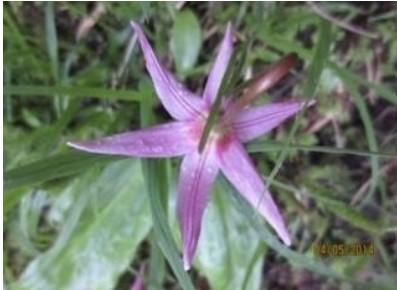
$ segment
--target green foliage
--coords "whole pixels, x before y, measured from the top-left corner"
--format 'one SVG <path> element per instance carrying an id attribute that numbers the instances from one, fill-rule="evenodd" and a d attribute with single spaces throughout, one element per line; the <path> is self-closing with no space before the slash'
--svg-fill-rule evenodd
<path id="1" fill-rule="evenodd" d="M 202 34 L 201 30 L 200 25 L 197 18 L 193 12 L 189 10 L 185 10 L 177 13 L 175 18 L 174 23 L 172 30 L 171 43 L 171 50 L 173 54 L 178 72 L 182 74 L 187 71 L 193 68 L 196 63 L 201 48 L 202 40 Z"/>
<path id="2" fill-rule="evenodd" d="M 397 100 L 396 81 L 397 44 L 395 18 L 396 4 L 373 3 L 366 7 L 349 3 L 317 3 L 337 18 L 381 35 L 378 39 L 367 38 L 341 28 L 339 23 L 325 20 L 303 3 L 244 2 L 169 3 L 155 2 L 85 3 L 69 2 L 39 3 L 8 2 L 3 5 L 4 47 L 4 151 L 4 284 L 7 289 L 130 289 L 136 269 L 143 264 L 146 268 L 146 283 L 150 289 L 208 289 L 239 289 L 301 288 L 302 277 L 309 277 L 317 288 L 366 289 L 395 289 L 397 255 L 391 246 L 396 243 L 395 167 L 397 154 L 395 121 Z M 287 221 L 294 242 L 292 248 L 285 247 L 252 209 L 230 187 L 222 177 L 213 190 L 203 223 L 202 233 L 192 272 L 182 271 L 180 237 L 175 217 L 175 184 L 180 163 L 169 160 L 146 160 L 78 153 L 65 147 L 67 141 L 93 138 L 165 122 L 169 119 L 162 111 L 144 65 L 142 54 L 131 36 L 130 20 L 140 22 L 164 65 L 184 79 L 191 90 L 200 93 L 216 54 L 218 45 L 228 21 L 235 25 L 236 52 L 218 97 L 219 104 L 251 77 L 288 53 L 295 52 L 301 61 L 281 83 L 265 95 L 267 101 L 293 97 L 316 99 L 317 104 L 305 110 L 292 122 L 287 122 L 264 138 L 246 145 L 262 175 L 269 175 L 268 184 Z M 311 251 L 313 244 L 320 242 L 359 242 L 374 241 L 376 256 L 317 258 Z M 287 269 L 292 277 L 285 286 L 271 270 Z M 78 27 L 95 19 L 84 38 L 77 39 Z M 211 128 L 220 108 L 216 106 L 206 127 Z M 102 4 L 105 12 L 97 17 L 93 11 Z M 358 282 L 364 276 L 373 282 Z"/>
<path id="3" fill-rule="evenodd" d="M 257 239 L 257 232 L 250 224 L 241 211 L 231 203 L 231 199 L 227 196 L 230 192 L 224 192 L 219 185 L 214 188 L 211 202 L 207 210 L 203 224 L 203 228 L 199 244 L 197 255 L 197 264 L 199 271 L 203 273 L 208 279 L 212 289 L 260 289 L 261 281 L 261 269 L 264 261 L 260 258 L 266 253 L 266 247 L 261 241 Z"/>
<path id="4" fill-rule="evenodd" d="M 89 285 L 94 289 L 112 289 L 120 275 L 126 270 L 140 243 L 146 236 L 151 226 L 151 221 L 148 213 L 149 209 L 142 176 L 139 172 L 139 161 L 130 159 L 114 163 L 101 170 L 95 167 L 78 178 L 57 197 L 48 218 L 59 225 L 59 234 L 50 250 L 40 254 L 30 262 L 23 274 L 15 285 L 15 289 L 80 289 Z"/>
<path id="5" fill-rule="evenodd" d="M 308 79 L 303 89 L 303 92 L 306 98 L 313 99 L 313 95 L 315 91 L 323 69 L 326 62 L 329 56 L 329 49 L 331 42 L 331 28 L 329 23 L 324 20 L 320 23 L 319 32 L 320 35 L 313 54 L 308 71 Z M 279 155 L 275 165 L 273 169 L 268 178 L 268 184 L 270 185 L 280 169 L 283 163 L 287 156 L 287 151 L 283 148 Z M 287 142 L 290 143 L 294 137 L 298 129 L 300 122 L 301 112 L 299 112 L 297 117 L 294 122 L 293 126 L 289 132 Z"/>

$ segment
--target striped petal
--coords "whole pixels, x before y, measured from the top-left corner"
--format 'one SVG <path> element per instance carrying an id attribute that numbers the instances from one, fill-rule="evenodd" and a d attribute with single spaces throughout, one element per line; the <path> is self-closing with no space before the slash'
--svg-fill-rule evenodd
<path id="1" fill-rule="evenodd" d="M 200 134 L 197 130 L 197 125 L 193 122 L 173 122 L 149 128 L 115 135 L 96 140 L 76 142 L 69 142 L 68 145 L 76 149 L 94 153 L 143 157 L 165 157 L 180 156 L 192 151 L 197 145 Z"/>
<path id="2" fill-rule="evenodd" d="M 183 260 L 185 270 L 189 270 L 191 266 L 196 250 L 201 228 L 201 223 L 206 206 L 208 202 L 210 192 L 218 171 L 214 147 L 207 143 L 207 148 L 201 155 L 196 151 L 190 154 L 186 155 L 182 163 L 178 191 L 178 203 L 177 208 L 182 237 L 183 247 Z"/>
<path id="3" fill-rule="evenodd" d="M 209 106 L 214 102 L 220 88 L 221 83 L 233 52 L 233 36 L 232 25 L 229 23 L 227 27 L 225 35 L 223 39 L 217 56 L 214 64 L 211 70 L 203 93 L 204 99 Z"/>
<path id="4" fill-rule="evenodd" d="M 227 144 L 223 144 L 218 150 L 219 165 L 221 170 L 227 178 L 247 201 L 265 218 L 274 229 L 285 244 L 290 245 L 291 243 L 288 231 L 281 215 L 276 205 L 262 180 L 261 176 L 259 175 L 242 145 L 236 140 L 230 140 Z"/>
<path id="5" fill-rule="evenodd" d="M 243 110 L 237 114 L 232 123 L 233 127 L 239 138 L 242 142 L 246 142 L 256 138 L 270 131 L 279 125 L 288 118 L 296 114 L 300 109 L 304 107 L 305 102 L 291 101 L 292 102 L 277 103 L 265 105 L 257 107 L 248 108 Z M 307 104 L 311 106 L 311 103 Z"/>
<path id="6" fill-rule="evenodd" d="M 173 76 L 158 60 L 141 27 L 136 23 L 131 21 L 131 24 L 138 38 L 146 63 L 146 67 L 152 79 L 156 92 L 165 108 L 170 113 L 172 117 L 178 120 L 190 120 L 202 114 L 205 107 L 203 100 L 189 91 L 179 82 Z"/>

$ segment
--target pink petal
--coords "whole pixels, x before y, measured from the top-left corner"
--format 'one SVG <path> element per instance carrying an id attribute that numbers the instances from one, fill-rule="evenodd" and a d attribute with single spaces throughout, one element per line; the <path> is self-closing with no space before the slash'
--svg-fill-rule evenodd
<path id="1" fill-rule="evenodd" d="M 181 166 L 181 172 L 178 190 L 178 203 L 177 208 L 182 237 L 183 247 L 183 258 L 185 270 L 189 270 L 191 266 L 196 250 L 201 228 L 201 222 L 209 197 L 212 185 L 214 183 L 218 170 L 215 153 L 214 146 L 207 144 L 207 149 L 201 154 L 195 151 L 187 155 L 184 159 Z"/>
<path id="2" fill-rule="evenodd" d="M 205 107 L 204 102 L 198 97 L 184 88 L 182 84 L 176 80 L 168 70 L 164 68 L 157 58 L 144 33 L 138 24 L 131 21 L 131 24 L 137 36 L 146 61 L 146 67 L 152 79 L 156 91 L 164 106 L 173 117 L 178 120 L 189 120 L 202 114 Z"/>
<path id="3" fill-rule="evenodd" d="M 193 150 L 197 145 L 200 135 L 197 131 L 197 124 L 194 122 L 173 122 L 149 128 L 115 135 L 96 140 L 73 142 L 69 142 L 68 145 L 79 150 L 95 153 L 115 155 L 121 155 L 143 157 L 169 157 L 183 155 Z"/>
<path id="4" fill-rule="evenodd" d="M 214 64 L 209 75 L 203 94 L 204 98 L 208 105 L 211 105 L 214 101 L 217 95 L 229 62 L 233 52 L 233 38 L 232 25 L 229 23 L 224 37 L 221 44 L 219 51 Z"/>
<path id="5" fill-rule="evenodd" d="M 147 288 L 144 285 L 144 266 L 141 266 L 140 270 L 135 278 L 135 280 L 131 288 L 131 290 L 144 290 Z"/>
<path id="6" fill-rule="evenodd" d="M 231 182 L 244 198 L 264 217 L 275 230 L 285 244 L 290 245 L 291 242 L 288 231 L 281 215 L 276 205 L 258 173 L 240 142 L 235 139 L 231 139 L 228 143 L 218 147 L 218 151 L 219 165 L 221 170 L 229 181 Z"/>
<path id="7" fill-rule="evenodd" d="M 291 101 L 292 102 L 276 103 L 245 109 L 238 113 L 233 122 L 233 127 L 239 138 L 242 142 L 246 142 L 256 138 L 270 131 L 281 124 L 283 121 L 297 113 L 300 109 L 304 107 L 305 102 Z M 307 104 L 311 106 L 311 103 Z"/>

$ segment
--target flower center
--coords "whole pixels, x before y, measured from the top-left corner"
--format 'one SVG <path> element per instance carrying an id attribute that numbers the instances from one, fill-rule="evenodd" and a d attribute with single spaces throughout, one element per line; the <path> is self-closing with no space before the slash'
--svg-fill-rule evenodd
<path id="1" fill-rule="evenodd" d="M 233 130 L 231 126 L 227 124 L 226 124 L 220 120 L 212 127 L 209 138 L 213 139 L 214 140 L 219 141 L 223 139 L 232 133 Z"/>
<path id="2" fill-rule="evenodd" d="M 223 111 L 221 111 L 215 122 L 212 126 L 209 132 L 206 143 L 205 148 L 209 144 L 217 143 L 219 147 L 223 147 L 231 142 L 228 142 L 233 139 L 234 134 L 233 133 L 233 128 L 230 123 L 225 119 L 225 115 Z M 208 114 L 199 122 L 200 126 L 200 138 L 203 138 L 204 130 L 205 126 L 208 121 Z"/>

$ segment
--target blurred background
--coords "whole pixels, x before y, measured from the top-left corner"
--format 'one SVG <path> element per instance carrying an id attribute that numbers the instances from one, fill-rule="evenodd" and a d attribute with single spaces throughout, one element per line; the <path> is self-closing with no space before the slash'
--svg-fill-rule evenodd
<path id="1" fill-rule="evenodd" d="M 4 285 L 6 289 L 130 289 L 140 267 L 145 266 L 145 284 L 152 289 L 395 289 L 397 273 L 397 158 L 397 4 L 393 2 L 278 3 L 272 2 L 179 2 L 3 2 L 4 50 L 3 82 L 4 164 L 4 245 L 3 249 Z M 294 241 L 291 248 L 284 247 L 263 221 L 235 193 L 223 178 L 219 178 L 203 221 L 203 229 L 193 270 L 186 274 L 180 266 L 180 236 L 175 217 L 175 186 L 180 159 L 144 160 L 84 154 L 66 148 L 66 141 L 95 138 L 165 122 L 170 119 L 156 97 L 135 37 L 129 25 L 130 20 L 141 23 L 158 56 L 192 91 L 201 92 L 227 23 L 232 22 L 236 31 L 236 56 L 231 66 L 241 65 L 236 75 L 240 85 L 292 51 L 299 56 L 298 65 L 280 83 L 258 99 L 258 103 L 285 100 L 294 97 L 315 99 L 317 103 L 260 140 L 248 145 L 251 155 L 263 176 L 271 175 L 270 188 L 286 219 Z M 360 253 L 339 256 L 335 253 L 315 254 L 313 247 L 325 245 L 372 245 L 374 254 Z"/>

